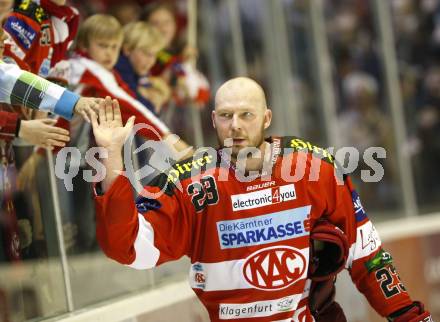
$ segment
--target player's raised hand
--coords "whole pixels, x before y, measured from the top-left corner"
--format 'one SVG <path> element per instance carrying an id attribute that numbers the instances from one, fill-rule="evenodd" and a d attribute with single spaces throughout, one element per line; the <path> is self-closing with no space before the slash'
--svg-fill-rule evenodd
<path id="1" fill-rule="evenodd" d="M 109 97 L 107 97 L 99 103 L 99 108 L 98 117 L 92 114 L 92 122 L 93 132 L 98 146 L 115 151 L 120 151 L 126 139 L 130 133 L 133 127 L 135 118 L 134 116 L 130 117 L 125 125 L 122 124 L 121 114 L 119 104 L 117 100 L 113 100 Z"/>

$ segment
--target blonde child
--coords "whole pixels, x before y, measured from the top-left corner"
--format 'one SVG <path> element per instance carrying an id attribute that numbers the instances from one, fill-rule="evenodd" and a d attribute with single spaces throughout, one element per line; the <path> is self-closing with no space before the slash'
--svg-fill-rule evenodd
<path id="1" fill-rule="evenodd" d="M 68 84 L 74 87 L 76 91 L 84 95 L 92 95 L 96 97 L 104 97 L 109 96 L 118 100 L 121 106 L 123 122 L 127 121 L 131 115 L 136 117 L 136 123 L 141 123 L 149 125 L 149 129 L 143 129 L 138 133 L 148 139 L 158 140 L 170 133 L 167 126 L 139 101 L 135 98 L 135 94 L 130 90 L 128 86 L 114 69 L 116 63 L 118 59 L 123 40 L 123 28 L 114 16 L 102 14 L 96 14 L 86 19 L 81 25 L 78 31 L 76 46 L 77 50 L 75 56 L 66 61 L 62 61 L 51 71 L 50 76 L 67 80 Z"/>
<path id="2" fill-rule="evenodd" d="M 69 85 L 74 87 L 76 91 L 84 95 L 98 97 L 111 97 L 118 100 L 121 107 L 122 121 L 126 122 L 131 116 L 135 116 L 135 123 L 148 125 L 137 133 L 149 140 L 156 140 L 165 139 L 170 133 L 168 127 L 137 99 L 135 94 L 114 69 L 123 43 L 123 30 L 119 22 L 113 16 L 102 14 L 96 14 L 86 19 L 79 28 L 76 45 L 77 49 L 75 56 L 68 60 L 58 63 L 51 72 L 51 76 L 67 80 Z M 172 147 L 178 159 L 191 152 L 187 144 L 180 140 Z"/>
<path id="3" fill-rule="evenodd" d="M 115 68 L 129 87 L 131 91 L 135 92 L 136 98 L 152 111 L 159 113 L 161 108 L 170 99 L 170 89 L 166 82 L 161 78 L 157 77 L 148 77 L 151 67 L 155 64 L 157 55 L 164 47 L 166 43 L 158 30 L 145 22 L 139 21 L 127 24 L 124 28 L 124 39 L 120 56 Z"/>

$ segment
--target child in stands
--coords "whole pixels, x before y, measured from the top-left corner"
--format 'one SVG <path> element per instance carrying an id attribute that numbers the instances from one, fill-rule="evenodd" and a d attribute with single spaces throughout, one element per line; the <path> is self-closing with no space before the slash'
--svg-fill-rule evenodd
<path id="1" fill-rule="evenodd" d="M 77 92 L 84 96 L 104 97 L 109 96 L 119 101 L 123 122 L 125 122 L 132 116 L 136 117 L 135 123 L 149 125 L 137 133 L 149 140 L 166 139 L 170 133 L 168 127 L 137 99 L 135 94 L 114 69 L 116 63 L 118 59 L 123 40 L 123 30 L 119 22 L 113 16 L 102 14 L 96 14 L 86 19 L 81 25 L 78 32 L 75 56 L 66 61 L 59 62 L 50 73 L 51 77 L 67 80 L 68 84 L 74 87 Z M 186 150 L 188 145 L 181 140 L 172 146 L 178 151 Z"/>
<path id="2" fill-rule="evenodd" d="M 165 136 L 170 132 L 167 126 L 161 121 L 139 101 L 135 97 L 135 93 L 130 90 L 128 86 L 114 69 L 116 63 L 118 59 L 123 39 L 123 31 L 121 25 L 113 16 L 102 14 L 96 14 L 86 19 L 81 25 L 78 32 L 75 56 L 66 61 L 63 61 L 56 65 L 49 76 L 66 80 L 68 84 L 83 95 L 97 95 L 101 97 L 111 96 L 119 101 L 124 122 L 132 115 L 136 116 L 136 123 L 144 123 L 152 127 L 152 130 L 142 129 L 139 133 L 146 138 L 157 140 Z"/>
<path id="3" fill-rule="evenodd" d="M 161 77 L 149 77 L 150 68 L 155 64 L 157 55 L 165 46 L 165 41 L 157 29 L 144 22 L 139 21 L 127 24 L 124 28 L 124 39 L 120 56 L 115 68 L 123 79 L 128 85 L 132 91 L 136 93 L 136 98 L 152 111 L 158 114 L 163 106 L 170 98 L 170 89 L 167 83 Z"/>

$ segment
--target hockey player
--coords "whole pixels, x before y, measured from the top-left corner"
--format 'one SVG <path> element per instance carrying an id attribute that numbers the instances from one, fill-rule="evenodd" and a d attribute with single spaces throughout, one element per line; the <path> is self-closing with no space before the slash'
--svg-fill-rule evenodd
<path id="1" fill-rule="evenodd" d="M 379 236 L 360 204 L 360 200 L 348 176 L 340 174 L 339 167 L 327 151 L 297 137 L 280 137 L 264 138 L 264 133 L 271 123 L 272 113 L 267 107 L 264 92 L 258 84 L 247 78 L 237 78 L 224 83 L 217 92 L 212 120 L 222 149 L 206 149 L 192 158 L 178 163 L 147 186 L 135 204 L 129 180 L 120 173 L 124 168 L 120 150 L 133 124 L 131 118 L 123 128 L 118 107 L 113 110 L 109 101 L 100 109 L 99 124 L 95 117 L 92 121 L 96 142 L 108 150 L 108 158 L 104 162 L 108 175 L 97 188 L 97 238 L 105 254 L 116 261 L 137 269 L 148 269 L 186 255 L 191 259 L 189 279 L 192 288 L 207 309 L 212 321 L 236 319 L 242 321 L 346 321 L 340 308 L 333 300 L 332 286 L 335 274 L 344 267 L 348 269 L 353 281 L 377 312 L 391 321 L 407 322 L 432 321 L 430 313 L 425 311 L 422 304 L 412 300 L 399 278 L 390 255 L 382 248 Z M 298 176 L 296 170 L 304 173 Z"/>

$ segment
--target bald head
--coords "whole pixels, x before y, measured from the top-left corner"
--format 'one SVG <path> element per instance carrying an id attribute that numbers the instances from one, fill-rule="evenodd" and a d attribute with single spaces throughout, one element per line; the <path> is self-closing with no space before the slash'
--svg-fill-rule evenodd
<path id="1" fill-rule="evenodd" d="M 264 92 L 261 86 L 253 80 L 249 78 L 245 77 L 238 77 L 230 80 L 224 83 L 217 91 L 215 98 L 215 108 L 217 111 L 218 107 L 229 106 L 233 106 L 238 107 L 241 105 L 252 105 L 266 111 L 267 107 L 266 100 Z"/>
<path id="2" fill-rule="evenodd" d="M 272 117 L 272 111 L 267 108 L 265 95 L 260 85 L 250 78 L 241 77 L 230 80 L 224 83 L 218 90 L 215 97 L 215 109 L 212 113 L 212 119 L 213 125 L 217 132 L 218 139 L 220 146 L 226 146 L 226 139 L 232 139 L 232 154 L 233 158 L 237 157 L 239 152 L 244 148 L 249 147 L 255 147 L 260 148 L 264 145 L 264 132 L 270 125 Z"/>

